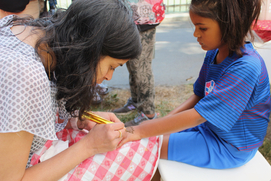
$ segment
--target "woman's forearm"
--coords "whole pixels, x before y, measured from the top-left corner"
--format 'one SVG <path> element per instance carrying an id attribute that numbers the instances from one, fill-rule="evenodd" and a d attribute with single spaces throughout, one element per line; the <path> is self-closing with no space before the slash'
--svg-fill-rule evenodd
<path id="1" fill-rule="evenodd" d="M 55 156 L 45 161 L 35 165 L 27 169 L 25 168 L 28 160 L 30 150 L 34 135 L 28 132 L 24 131 L 13 133 L 1 133 L 0 136 L 1 145 L 0 146 L 0 181 L 18 181 L 25 180 L 29 181 L 33 180 L 37 181 L 50 180 L 58 180 L 67 173 L 79 163 L 90 155 L 91 155 L 92 149 L 86 149 L 91 147 L 86 147 L 86 140 L 83 139 L 69 148 Z M 16 172 L 13 171 L 16 170 Z"/>
<path id="2" fill-rule="evenodd" d="M 115 150 L 120 141 L 121 141 L 122 137 L 119 137 L 120 131 L 124 132 L 124 123 L 114 123 L 112 124 L 101 124 L 97 125 L 85 136 L 81 140 L 77 142 L 72 146 L 60 153 L 51 158 L 32 167 L 26 170 L 23 179 L 27 181 L 31 180 L 35 181 L 52 180 L 58 180 L 86 159 L 96 154 L 103 153 L 110 151 Z"/>
<path id="3" fill-rule="evenodd" d="M 27 169 L 25 169 L 27 162 L 31 145 L 33 140 L 33 134 L 25 131 L 22 131 L 14 133 L 0 133 L 0 154 L 1 152 L 0 161 L 0 180 L 7 181 L 31 181 L 58 180 L 86 159 L 96 154 L 108 152 L 116 149 L 119 143 L 123 139 L 120 136 L 120 132 L 125 134 L 124 124 L 119 122 L 120 123 L 104 124 L 95 125 L 88 134 L 87 134 L 80 140 L 74 144 L 70 147 L 49 159 L 33 166 Z"/>
<path id="4" fill-rule="evenodd" d="M 91 156 L 84 151 L 86 148 L 83 143 L 84 141 L 83 139 L 76 143 L 72 146 L 55 156 L 45 161 L 26 169 L 24 176 L 22 180 L 25 181 L 35 181 L 40 180 L 38 181 L 49 180 L 58 180 L 84 160 L 90 156 Z"/>

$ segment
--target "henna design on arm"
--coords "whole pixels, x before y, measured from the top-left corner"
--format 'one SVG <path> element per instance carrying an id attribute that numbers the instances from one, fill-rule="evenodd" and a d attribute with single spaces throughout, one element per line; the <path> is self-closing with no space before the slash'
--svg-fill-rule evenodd
<path id="1" fill-rule="evenodd" d="M 134 130 L 132 126 L 131 127 L 127 127 L 126 130 L 126 132 L 128 132 L 132 134 L 134 133 Z"/>

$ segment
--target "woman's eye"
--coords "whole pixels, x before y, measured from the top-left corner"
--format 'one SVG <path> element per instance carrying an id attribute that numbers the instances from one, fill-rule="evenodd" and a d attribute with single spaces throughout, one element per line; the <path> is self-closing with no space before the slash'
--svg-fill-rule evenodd
<path id="1" fill-rule="evenodd" d="M 202 31 L 206 31 L 208 29 L 206 28 L 198 28 Z"/>
<path id="2" fill-rule="evenodd" d="M 111 65 L 111 70 L 115 71 L 115 67 L 114 69 Z"/>

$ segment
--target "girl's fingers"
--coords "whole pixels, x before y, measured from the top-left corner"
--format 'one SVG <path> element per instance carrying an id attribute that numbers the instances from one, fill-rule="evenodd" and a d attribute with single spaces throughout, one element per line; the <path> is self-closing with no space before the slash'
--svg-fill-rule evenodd
<path id="1" fill-rule="evenodd" d="M 113 127 L 111 128 L 116 131 L 116 130 L 120 130 L 125 128 L 125 127 L 124 123 L 120 122 L 116 122 L 118 123 L 108 124 Z"/>
<path id="2" fill-rule="evenodd" d="M 126 137 L 122 139 L 117 146 L 117 148 L 121 147 L 122 146 L 126 143 L 129 142 L 128 138 Z"/>

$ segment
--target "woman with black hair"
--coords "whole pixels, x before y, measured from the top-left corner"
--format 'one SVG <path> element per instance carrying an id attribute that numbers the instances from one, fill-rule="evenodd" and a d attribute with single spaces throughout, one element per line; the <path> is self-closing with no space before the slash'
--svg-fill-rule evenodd
<path id="1" fill-rule="evenodd" d="M 106 80 L 110 80 L 115 69 L 125 63 L 130 59 L 138 56 L 141 51 L 141 45 L 138 30 L 125 3 L 120 0 L 77 0 L 65 11 L 59 11 L 51 18 L 33 20 L 32 18 L 22 18 L 9 14 L 3 10 L 0 11 L 8 15 L 0 20 L 0 121 L 0 181 L 10 180 L 14 181 L 21 180 L 58 180 L 88 157 L 116 149 L 125 131 L 124 124 L 119 121 L 113 113 L 96 113 L 115 123 L 111 124 L 101 124 L 93 126 L 93 122 L 83 118 L 83 113 L 89 110 L 96 84 Z M 35 152 L 44 146 L 47 140 L 57 140 L 56 132 L 71 126 L 89 130 L 88 134 L 75 144 L 64 151 L 41 163 L 34 165 L 31 161 Z M 57 123 L 57 114 L 63 123 Z"/>

